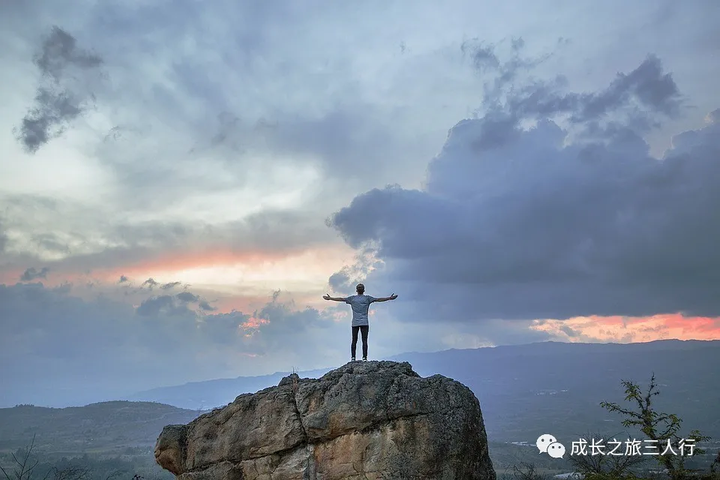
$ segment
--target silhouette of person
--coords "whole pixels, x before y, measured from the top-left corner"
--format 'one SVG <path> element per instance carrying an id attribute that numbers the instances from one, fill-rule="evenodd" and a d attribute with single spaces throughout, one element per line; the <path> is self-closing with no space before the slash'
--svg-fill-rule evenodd
<path id="1" fill-rule="evenodd" d="M 328 294 L 322 297 L 326 300 L 344 302 L 350 305 L 353 313 L 352 324 L 351 361 L 356 361 L 356 349 L 358 337 L 358 331 L 360 331 L 362 336 L 363 361 L 367 361 L 368 347 L 368 337 L 369 329 L 368 314 L 370 304 L 376 302 L 383 302 L 396 299 L 397 295 L 393 293 L 391 296 L 378 298 L 370 296 L 364 294 L 365 286 L 361 283 L 356 286 L 357 295 L 353 295 L 348 297 L 332 297 Z"/>

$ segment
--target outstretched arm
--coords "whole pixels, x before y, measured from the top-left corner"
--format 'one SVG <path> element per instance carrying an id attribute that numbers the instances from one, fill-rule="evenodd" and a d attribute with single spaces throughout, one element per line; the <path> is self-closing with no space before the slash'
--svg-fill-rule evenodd
<path id="1" fill-rule="evenodd" d="M 340 302 L 345 302 L 346 300 L 346 298 L 342 297 L 332 297 L 328 294 L 322 297 L 326 300 L 328 300 Z"/>
<path id="2" fill-rule="evenodd" d="M 391 296 L 387 297 L 376 298 L 375 301 L 376 302 L 384 302 L 390 300 L 395 300 L 397 297 L 397 295 L 393 293 Z"/>

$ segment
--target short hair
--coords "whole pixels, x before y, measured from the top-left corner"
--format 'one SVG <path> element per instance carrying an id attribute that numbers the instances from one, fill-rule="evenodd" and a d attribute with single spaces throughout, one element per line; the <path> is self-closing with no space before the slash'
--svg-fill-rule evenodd
<path id="1" fill-rule="evenodd" d="M 356 286 L 356 290 L 359 289 L 365 290 L 363 289 L 365 288 L 364 284 L 360 283 Z"/>

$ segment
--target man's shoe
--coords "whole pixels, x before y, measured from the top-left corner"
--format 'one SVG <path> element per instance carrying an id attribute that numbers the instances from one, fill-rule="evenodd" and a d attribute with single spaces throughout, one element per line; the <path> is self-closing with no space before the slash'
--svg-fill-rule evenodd
<path id="1" fill-rule="evenodd" d="M 362 361 L 367 361 L 367 359 L 368 358 L 364 357 L 363 356 Z"/>
<path id="2" fill-rule="evenodd" d="M 356 358 L 355 357 L 351 357 L 351 362 L 355 362 L 356 360 Z"/>

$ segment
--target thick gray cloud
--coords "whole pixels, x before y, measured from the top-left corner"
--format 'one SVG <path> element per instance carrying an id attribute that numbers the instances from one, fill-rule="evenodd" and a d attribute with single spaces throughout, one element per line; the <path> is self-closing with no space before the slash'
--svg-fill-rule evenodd
<path id="1" fill-rule="evenodd" d="M 98 67 L 103 63 L 99 56 L 90 53 L 77 48 L 76 39 L 71 35 L 57 26 L 53 26 L 49 35 L 44 39 L 41 52 L 33 60 L 44 76 L 49 76 L 53 81 L 58 82 L 62 79 L 69 67 L 76 67 L 85 69 Z"/>
<path id="2" fill-rule="evenodd" d="M 395 186 L 367 191 L 333 216 L 331 222 L 353 248 L 373 243 L 386 266 L 369 274 L 366 282 L 398 291 L 411 301 L 399 307 L 399 318 L 463 321 L 496 318 L 512 319 L 563 318 L 584 315 L 646 315 L 675 312 L 691 315 L 720 316 L 720 255 L 716 247 L 720 237 L 720 195 L 716 186 L 720 180 L 720 124 L 714 121 L 701 129 L 677 135 L 663 159 L 654 159 L 641 135 L 648 123 L 619 113 L 632 101 L 643 108 L 643 118 L 655 121 L 678 113 L 678 88 L 653 55 L 628 75 L 619 74 L 606 89 L 595 93 L 575 94 L 536 84 L 506 92 L 485 116 L 460 122 L 452 129 L 440 154 L 429 164 L 425 190 L 408 190 Z M 571 120 L 566 131 L 558 125 L 561 113 Z M 520 121 L 537 121 L 533 128 L 521 128 Z M 331 284 L 345 279 L 342 272 L 331 278 Z M 577 125 L 581 134 L 573 138 L 570 134 Z"/>
<path id="3" fill-rule="evenodd" d="M 299 309 L 291 302 L 284 302 L 277 292 L 265 306 L 251 313 L 234 312 L 221 314 L 207 314 L 213 308 L 204 300 L 197 309 L 190 308 L 200 297 L 189 292 L 147 298 L 136 308 L 103 295 L 85 300 L 72 295 L 68 288 L 48 288 L 39 283 L 0 285 L 0 316 L 3 332 L 0 336 L 0 364 L 14 367 L 0 369 L 0 382 L 6 387 L 0 390 L 0 406 L 5 407 L 20 403 L 57 406 L 77 405 L 97 401 L 114 399 L 149 388 L 198 380 L 250 375 L 256 372 L 289 371 L 292 367 L 317 368 L 338 362 L 338 339 L 347 339 L 347 327 L 334 322 L 329 313 L 322 313 L 314 309 Z M 83 388 L 92 383 L 93 389 Z"/>
<path id="4" fill-rule="evenodd" d="M 596 122 L 608 115 L 620 113 L 622 109 L 627 109 L 636 131 L 645 130 L 658 125 L 650 120 L 659 112 L 669 117 L 677 116 L 680 112 L 681 102 L 680 92 L 671 75 L 663 71 L 660 59 L 650 54 L 639 67 L 627 74 L 619 73 L 614 81 L 605 89 L 599 92 L 579 94 L 575 93 L 563 94 L 557 92 L 552 84 L 538 83 L 524 88 L 518 96 L 510 99 L 510 111 L 523 117 L 556 115 L 561 113 L 570 115 L 570 120 L 574 123 Z M 562 77 L 555 82 L 562 83 Z"/>
<path id="5" fill-rule="evenodd" d="M 30 264 L 51 269 L 53 282 L 71 281 L 53 289 L 11 286 L 0 320 L 25 325 L 4 342 L 5 362 L 21 365 L 7 383 L 13 392 L 31 392 L 43 385 L 54 391 L 48 398 L 88 392 L 86 377 L 95 379 L 100 393 L 201 379 L 331 365 L 347 359 L 347 306 L 321 313 L 273 300 L 265 311 L 217 314 L 216 305 L 244 304 L 278 285 L 310 293 L 344 253 L 336 231 L 322 225 L 328 214 L 350 204 L 335 219 L 341 235 L 361 252 L 357 262 L 331 277 L 331 288 L 349 294 L 358 280 L 366 280 L 370 295 L 400 294 L 400 300 L 377 306 L 371 342 L 372 355 L 547 339 L 528 320 L 444 323 L 469 318 L 527 318 L 584 311 L 644 311 L 660 294 L 657 284 L 667 273 L 631 277 L 631 270 L 685 268 L 699 263 L 669 244 L 691 241 L 698 256 L 707 250 L 715 223 L 702 212 L 687 216 L 690 201 L 704 213 L 713 194 L 700 198 L 694 182 L 698 163 L 670 158 L 699 158 L 710 144 L 700 131 L 676 139 L 673 153 L 659 170 L 648 156 L 646 138 L 656 156 L 669 140 L 668 132 L 696 129 L 695 119 L 716 101 L 717 63 L 706 61 L 716 52 L 718 9 L 702 3 L 608 1 L 589 7 L 576 2 L 559 12 L 537 2 L 478 2 L 459 0 L 415 2 L 412 16 L 403 0 L 364 2 L 361 8 L 346 2 L 124 2 L 27 0 L 0 3 L 1 89 L 12 93 L 2 105 L 0 144 L 10 162 L 0 162 L 1 278 L 14 282 Z M 709 287 L 667 286 L 667 309 L 695 294 L 699 307 Z M 691 233 L 703 222 L 707 232 L 687 238 L 669 225 L 680 216 Z M 655 255 L 678 259 L 676 266 L 654 261 Z M 70 346 L 60 351 L 48 345 L 55 337 Z M 367 252 L 379 247 L 382 263 Z M 94 298 L 100 293 L 128 304 Z M 288 261 L 288 274 L 277 264 Z"/>
<path id="6" fill-rule="evenodd" d="M 47 278 L 47 273 L 49 273 L 49 268 L 45 267 L 38 271 L 34 267 L 30 267 L 21 275 L 20 280 L 26 282 L 27 282 L 42 278 L 43 279 Z"/>
<path id="7" fill-rule="evenodd" d="M 86 70 L 97 71 L 102 63 L 100 57 L 77 47 L 76 39 L 58 26 L 53 26 L 49 34 L 44 38 L 40 52 L 34 57 L 34 62 L 41 74 L 41 83 L 34 98 L 34 105 L 22 120 L 21 124 L 17 131 L 18 139 L 29 153 L 33 153 L 50 140 L 61 135 L 69 123 L 81 115 L 95 99 L 93 93 L 87 89 L 89 83 L 82 77 L 87 76 Z"/>
<path id="8" fill-rule="evenodd" d="M 3 224 L 0 218 L 0 253 L 4 252 L 5 249 L 7 244 L 8 238 L 4 230 Z"/>
<path id="9" fill-rule="evenodd" d="M 178 294 L 177 293 L 176 298 L 177 298 L 184 302 L 199 302 L 200 299 L 199 296 L 193 294 L 189 292 L 182 292 Z"/>
<path id="10" fill-rule="evenodd" d="M 631 126 L 636 133 L 644 133 L 654 127 L 659 127 L 658 114 L 663 114 L 666 119 L 676 117 L 680 114 L 683 99 L 671 74 L 664 72 L 660 59 L 655 55 L 648 55 L 642 63 L 628 74 L 618 73 L 609 86 L 597 92 L 576 93 L 563 91 L 568 79 L 559 74 L 552 80 L 533 79 L 531 72 L 553 55 L 548 54 L 537 57 L 524 56 L 525 45 L 523 39 L 513 39 L 510 58 L 506 61 L 501 61 L 493 45 L 466 41 L 461 48 L 463 53 L 470 56 L 475 67 L 485 78 L 483 103 L 485 126 L 482 135 L 477 141 L 479 146 L 494 146 L 514 139 L 513 133 L 519 121 L 561 116 L 572 125 L 582 126 L 585 134 L 599 130 L 604 133 L 618 122 Z"/>
<path id="11" fill-rule="evenodd" d="M 177 297 L 181 302 L 176 302 L 174 296 L 165 295 L 153 297 L 142 302 L 140 306 L 137 309 L 137 314 L 143 316 L 156 316 L 161 314 L 171 316 L 179 317 L 188 316 L 192 317 L 194 312 L 185 305 L 186 301 L 179 297 Z"/>
<path id="12" fill-rule="evenodd" d="M 114 219 L 115 213 L 104 209 L 94 210 L 67 200 L 27 195 L 0 196 L 0 200 L 6 204 L 7 219 L 3 224 L 16 230 L 34 232 L 24 241 L 17 242 L 15 248 L 25 250 L 21 255 L 16 251 L 7 255 L 7 268 L 15 269 L 41 261 L 55 272 L 89 272 L 108 269 L 122 269 L 129 266 L 146 264 L 157 259 L 215 250 L 242 253 L 276 255 L 336 243 L 336 234 L 323 223 L 323 217 L 305 208 L 270 208 L 248 215 L 241 220 L 228 221 L 221 218 L 217 221 L 135 221 L 131 218 Z M 146 282 L 145 288 L 171 288 L 178 285 L 165 285 Z"/>
<path id="13" fill-rule="evenodd" d="M 214 307 L 209 304 L 208 301 L 204 300 L 200 300 L 198 304 L 198 305 L 201 310 L 206 312 L 213 311 L 217 310 L 217 307 Z"/>

